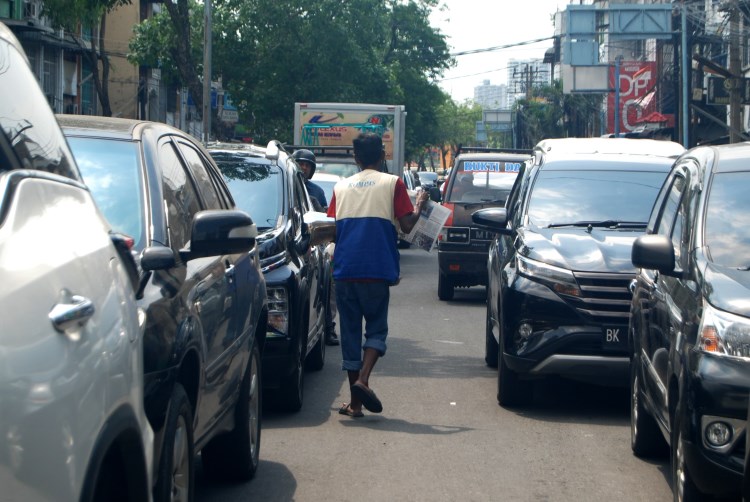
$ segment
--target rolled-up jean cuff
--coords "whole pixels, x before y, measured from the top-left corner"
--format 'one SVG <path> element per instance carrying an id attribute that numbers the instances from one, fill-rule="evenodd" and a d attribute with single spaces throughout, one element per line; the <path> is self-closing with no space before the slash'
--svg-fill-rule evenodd
<path id="1" fill-rule="evenodd" d="M 370 338 L 366 338 L 365 342 L 363 345 L 363 349 L 371 348 L 377 350 L 381 357 L 385 355 L 387 347 L 386 344 L 383 340 L 379 339 Z"/>
<path id="2" fill-rule="evenodd" d="M 351 361 L 343 360 L 342 363 L 342 370 L 351 371 L 360 371 L 363 365 L 363 364 L 362 360 L 356 361 Z"/>

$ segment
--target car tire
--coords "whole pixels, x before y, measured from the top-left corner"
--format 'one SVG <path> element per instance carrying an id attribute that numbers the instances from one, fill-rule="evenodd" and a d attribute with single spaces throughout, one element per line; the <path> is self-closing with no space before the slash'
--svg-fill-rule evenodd
<path id="1" fill-rule="evenodd" d="M 527 404 L 530 400 L 532 390 L 532 383 L 520 379 L 518 373 L 510 369 L 504 360 L 503 353 L 503 336 L 502 319 L 500 326 L 500 342 L 498 345 L 498 359 L 497 363 L 498 371 L 498 379 L 497 396 L 498 404 L 503 407 L 512 407 Z"/>
<path id="2" fill-rule="evenodd" d="M 665 456 L 668 451 L 667 445 L 655 420 L 643 405 L 640 380 L 639 375 L 640 359 L 636 354 L 631 361 L 630 366 L 630 409 L 631 449 L 636 456 L 648 458 Z"/>
<path id="3" fill-rule="evenodd" d="M 485 361 L 487 366 L 491 368 L 498 368 L 498 363 L 499 351 L 498 344 L 494 337 L 492 330 L 492 326 L 490 314 L 490 310 L 489 297 L 486 308 L 485 332 L 486 330 L 485 339 L 486 337 L 485 350 Z"/>
<path id="4" fill-rule="evenodd" d="M 275 406 L 279 411 L 290 412 L 296 412 L 300 410 L 303 404 L 304 386 L 304 365 L 305 353 L 304 342 L 301 336 L 298 339 L 296 349 L 292 355 L 294 366 L 293 370 L 283 379 L 275 399 Z"/>
<path id="5" fill-rule="evenodd" d="M 438 279 L 438 298 L 442 301 L 449 301 L 453 299 L 454 293 L 454 287 L 450 279 L 444 274 L 440 273 Z"/>
<path id="6" fill-rule="evenodd" d="M 252 348 L 243 380 L 241 384 L 239 398 L 235 408 L 235 428 L 230 432 L 216 437 L 203 449 L 201 454 L 204 471 L 212 479 L 231 481 L 246 481 L 252 479 L 258 467 L 261 436 L 262 403 L 261 394 L 261 369 L 260 355 L 256 342 Z"/>
<path id="7" fill-rule="evenodd" d="M 325 340 L 325 333 L 321 333 L 317 342 L 305 360 L 305 368 L 312 371 L 319 371 L 323 369 L 325 362 L 326 345 Z"/>
<path id="8" fill-rule="evenodd" d="M 191 501 L 193 497 L 194 471 L 193 414 L 186 392 L 180 383 L 175 383 L 168 407 L 168 412 L 164 429 L 164 436 L 154 492 L 154 502 L 179 501 Z"/>
<path id="9" fill-rule="evenodd" d="M 671 436 L 671 458 L 672 480 L 673 498 L 675 502 L 697 502 L 705 499 L 705 496 L 699 491 L 692 478 L 685 461 L 684 450 L 685 446 L 683 426 L 683 411 L 684 407 L 682 397 L 678 402 L 672 421 Z"/>

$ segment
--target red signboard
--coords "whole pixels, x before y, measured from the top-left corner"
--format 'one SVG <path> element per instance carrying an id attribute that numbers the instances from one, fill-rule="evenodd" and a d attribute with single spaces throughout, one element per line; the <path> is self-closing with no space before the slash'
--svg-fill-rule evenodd
<path id="1" fill-rule="evenodd" d="M 614 133 L 615 115 L 615 106 L 619 108 L 620 133 L 627 133 L 643 127 L 644 123 L 643 119 L 656 111 L 655 86 L 657 77 L 656 62 L 621 62 L 619 70 L 619 80 L 620 84 L 619 97 L 619 103 L 615 104 L 615 91 L 610 92 L 607 99 L 608 119 L 608 133 Z M 615 89 L 615 68 L 612 64 L 609 73 L 611 89 Z"/>

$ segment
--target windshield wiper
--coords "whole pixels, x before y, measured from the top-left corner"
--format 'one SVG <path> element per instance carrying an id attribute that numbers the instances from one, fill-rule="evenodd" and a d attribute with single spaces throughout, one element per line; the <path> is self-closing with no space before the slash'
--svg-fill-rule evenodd
<path id="1" fill-rule="evenodd" d="M 554 223 L 547 226 L 547 228 L 575 227 L 608 228 L 645 228 L 648 224 L 645 222 L 627 221 L 615 220 L 601 220 L 599 221 L 582 221 L 566 223 Z"/>

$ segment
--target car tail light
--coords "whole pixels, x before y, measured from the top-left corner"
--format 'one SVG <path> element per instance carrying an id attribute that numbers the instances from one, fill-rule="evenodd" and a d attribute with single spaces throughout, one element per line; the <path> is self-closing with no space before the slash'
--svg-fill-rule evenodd
<path id="1" fill-rule="evenodd" d="M 444 225 L 444 226 L 448 227 L 453 225 L 453 220 L 454 204 L 452 203 L 443 203 L 443 206 L 450 210 L 450 213 Z"/>

